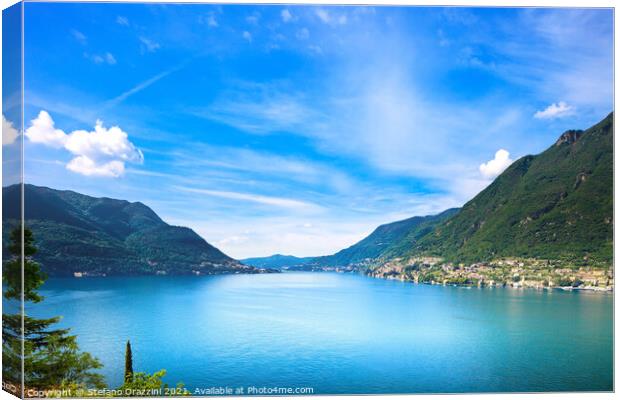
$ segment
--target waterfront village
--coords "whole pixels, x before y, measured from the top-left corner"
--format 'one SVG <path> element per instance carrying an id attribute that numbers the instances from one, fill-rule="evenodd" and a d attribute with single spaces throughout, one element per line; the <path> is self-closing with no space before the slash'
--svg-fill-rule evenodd
<path id="1" fill-rule="evenodd" d="M 484 287 L 491 286 L 522 288 L 551 289 L 555 288 L 567 290 L 613 291 L 613 268 L 598 266 L 579 266 L 550 260 L 507 258 L 499 259 L 486 263 L 476 263 L 468 265 L 461 264 L 443 263 L 443 259 L 434 257 L 422 257 L 409 259 L 395 259 L 384 263 L 367 265 L 366 274 L 373 277 L 442 285 L 460 285 Z"/>

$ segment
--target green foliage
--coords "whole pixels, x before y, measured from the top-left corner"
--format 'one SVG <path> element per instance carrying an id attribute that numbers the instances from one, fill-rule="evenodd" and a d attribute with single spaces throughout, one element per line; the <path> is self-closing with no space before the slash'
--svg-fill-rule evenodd
<path id="1" fill-rule="evenodd" d="M 573 285 L 573 281 L 571 279 L 567 278 L 559 278 L 557 281 L 557 286 L 567 287 Z"/>
<path id="2" fill-rule="evenodd" d="M 69 329 L 54 329 L 50 327 L 61 318 L 36 319 L 27 315 L 15 314 L 2 314 L 3 374 L 4 380 L 19 387 L 22 376 L 22 362 L 24 372 L 23 379 L 26 388 L 40 390 L 55 389 L 68 382 L 91 387 L 100 387 L 104 384 L 103 377 L 92 371 L 101 367 L 100 362 L 89 354 L 80 351 L 75 336 L 69 334 Z M 43 283 L 46 277 L 40 270 L 39 265 L 30 258 L 36 253 L 33 236 L 30 230 L 24 229 L 23 235 L 24 239 L 24 300 L 38 303 L 44 299 L 36 292 Z M 22 280 L 19 270 L 21 263 L 21 243 L 22 231 L 18 228 L 11 232 L 11 241 L 8 248 L 14 257 L 4 263 L 3 281 L 5 288 L 3 295 L 6 299 L 20 300 Z"/>
<path id="3" fill-rule="evenodd" d="M 125 363 L 124 382 L 127 383 L 133 381 L 133 363 L 131 345 L 129 340 L 128 340 L 126 345 L 125 358 Z"/>
<path id="4" fill-rule="evenodd" d="M 24 352 L 25 356 L 24 370 L 25 374 L 24 379 L 26 387 L 41 389 L 53 389 L 68 383 L 82 384 L 87 387 L 105 387 L 103 376 L 93 371 L 102 367 L 102 364 L 88 353 L 80 351 L 75 336 L 68 335 L 66 331 L 57 330 L 43 333 L 39 333 L 37 341 L 26 336 Z"/>
<path id="5" fill-rule="evenodd" d="M 132 381 L 127 381 L 120 387 L 118 391 L 121 392 L 123 397 L 148 396 L 171 396 L 190 395 L 189 391 L 187 391 L 182 383 L 178 383 L 176 387 L 171 388 L 166 384 L 164 383 L 162 378 L 166 375 L 166 370 L 161 370 L 152 374 L 141 372 L 134 373 Z"/>
<path id="6" fill-rule="evenodd" d="M 22 231 L 19 227 L 11 231 L 10 236 L 10 243 L 8 247 L 9 252 L 15 256 L 3 264 L 3 281 L 6 286 L 3 295 L 6 299 L 21 301 L 22 287 L 22 252 L 21 248 L 22 238 Z M 40 302 L 43 298 L 36 293 L 36 289 L 44 283 L 46 276 L 40 269 L 39 265 L 30 259 L 37 251 L 34 245 L 34 241 L 32 233 L 28 228 L 23 231 L 23 242 L 25 258 L 23 264 L 24 283 L 23 288 L 24 301 Z"/>

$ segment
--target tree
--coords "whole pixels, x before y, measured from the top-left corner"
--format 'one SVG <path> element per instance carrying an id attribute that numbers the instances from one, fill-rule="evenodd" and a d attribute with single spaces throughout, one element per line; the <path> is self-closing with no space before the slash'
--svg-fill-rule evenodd
<path id="1" fill-rule="evenodd" d="M 129 383 L 133 381 L 133 366 L 132 353 L 130 341 L 128 340 L 126 345 L 125 360 L 125 373 L 124 375 L 125 379 L 125 383 Z"/>
<path id="2" fill-rule="evenodd" d="M 131 381 L 126 381 L 119 389 L 119 391 L 123 397 L 146 396 L 155 396 L 159 397 L 164 396 L 175 396 L 188 395 L 189 393 L 180 382 L 175 388 L 169 388 L 169 386 L 163 382 L 162 378 L 166 375 L 166 370 L 163 369 L 152 374 L 148 374 L 143 372 L 136 372 L 132 377 Z"/>
<path id="3" fill-rule="evenodd" d="M 166 369 L 150 374 L 143 372 L 138 372 L 134 373 L 131 346 L 127 340 L 125 356 L 125 379 L 123 384 L 118 390 L 123 397 L 146 396 L 183 396 L 190 395 L 189 391 L 185 389 L 183 383 L 177 383 L 176 387 L 170 388 L 168 384 L 164 383 L 162 378 L 166 375 Z"/>
<path id="4" fill-rule="evenodd" d="M 61 317 L 39 319 L 19 314 L 2 314 L 3 375 L 4 380 L 20 388 L 22 380 L 26 389 L 46 390 L 64 387 L 69 385 L 83 387 L 104 387 L 103 376 L 93 371 L 103 365 L 88 353 L 79 351 L 76 336 L 69 334 L 70 329 L 53 329 L 51 326 L 59 321 Z M 39 303 L 44 299 L 36 291 L 44 283 L 47 277 L 41 270 L 39 265 L 31 258 L 36 252 L 32 232 L 25 228 L 23 232 L 23 241 L 24 259 L 22 260 L 22 233 L 20 227 L 11 231 L 8 249 L 13 258 L 4 263 L 3 268 L 4 297 L 9 301 L 23 302 Z M 22 261 L 23 265 L 23 296 L 22 293 Z M 23 377 L 21 372 L 22 362 L 24 373 Z"/>

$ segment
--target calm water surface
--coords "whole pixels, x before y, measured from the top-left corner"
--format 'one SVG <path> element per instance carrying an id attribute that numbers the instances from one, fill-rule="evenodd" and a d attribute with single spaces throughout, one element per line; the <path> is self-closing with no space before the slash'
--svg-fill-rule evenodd
<path id="1" fill-rule="evenodd" d="M 63 315 L 62 325 L 72 328 L 82 348 L 99 358 L 104 364 L 103 372 L 111 388 L 122 382 L 125 341 L 131 339 L 134 356 L 134 370 L 152 372 L 166 368 L 166 381 L 171 384 L 181 381 L 190 389 L 218 386 L 254 386 L 313 387 L 316 393 L 386 393 L 500 391 L 612 391 L 613 296 L 608 294 L 504 289 L 472 289 L 421 285 L 376 279 L 350 274 L 318 273 L 284 273 L 278 274 L 218 276 L 214 277 L 158 277 L 51 279 L 43 286 L 44 302 L 27 308 L 27 312 L 39 316 Z"/>

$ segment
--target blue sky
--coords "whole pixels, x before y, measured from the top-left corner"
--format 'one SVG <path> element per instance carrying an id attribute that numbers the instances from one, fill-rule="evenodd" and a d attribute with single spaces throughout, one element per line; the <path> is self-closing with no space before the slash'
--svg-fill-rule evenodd
<path id="1" fill-rule="evenodd" d="M 601 9 L 498 9 L 386 7 L 177 5 L 27 3 L 25 7 L 25 182 L 89 194 L 145 202 L 169 223 L 188 226 L 233 257 L 264 256 L 279 252 L 301 256 L 329 254 L 356 242 L 382 223 L 462 205 L 483 188 L 514 159 L 546 149 L 565 129 L 589 127 L 613 110 L 612 11 Z M 3 127 L 11 125 L 11 111 L 5 107 Z"/>

